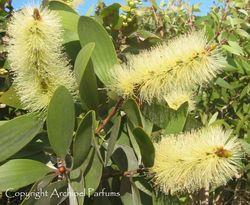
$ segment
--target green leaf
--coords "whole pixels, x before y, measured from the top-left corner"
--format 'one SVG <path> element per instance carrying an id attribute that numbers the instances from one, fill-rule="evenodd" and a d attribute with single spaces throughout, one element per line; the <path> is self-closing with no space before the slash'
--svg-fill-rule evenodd
<path id="1" fill-rule="evenodd" d="M 42 189 L 44 192 L 44 188 L 49 185 L 50 182 L 57 176 L 54 173 L 47 175 L 40 180 L 35 183 L 32 187 L 27 194 L 31 197 L 25 197 L 21 203 L 21 205 L 42 205 L 38 203 L 39 199 L 37 199 L 37 196 L 32 193 L 37 192 L 38 192 Z"/>
<path id="2" fill-rule="evenodd" d="M 165 106 L 159 104 L 155 104 L 147 105 L 143 107 L 143 114 L 152 122 L 158 126 L 164 129 L 166 134 L 173 134 L 178 133 L 182 131 L 185 125 L 188 112 L 188 104 L 187 102 L 183 104 L 182 104 L 178 110 L 177 111 Z"/>
<path id="3" fill-rule="evenodd" d="M 64 11 L 57 11 L 58 14 L 61 20 L 62 27 L 67 31 L 67 30 L 76 33 L 75 35 L 74 33 L 74 38 L 71 40 L 77 40 L 79 39 L 77 33 L 77 28 L 79 20 L 80 17 L 76 14 L 70 12 Z"/>
<path id="4" fill-rule="evenodd" d="M 116 119 L 111 131 L 110 138 L 109 138 L 107 151 L 106 158 L 106 163 L 104 164 L 107 164 L 114 150 L 115 144 L 117 139 L 119 135 L 121 123 L 121 116 L 119 116 L 118 119 Z"/>
<path id="5" fill-rule="evenodd" d="M 134 127 L 129 121 L 127 124 L 127 129 L 129 138 L 132 146 L 137 157 L 139 165 L 140 163 L 141 165 L 141 158 L 142 160 L 140 148 L 138 144 L 132 131 L 133 131 Z"/>
<path id="6" fill-rule="evenodd" d="M 56 154 L 60 157 L 64 158 L 67 153 L 71 143 L 72 139 L 75 121 L 75 116 L 74 103 L 71 95 L 67 89 L 65 87 L 61 86 L 55 92 L 53 96 L 49 105 L 48 112 L 47 120 L 48 136 L 50 143 Z"/>
<path id="7" fill-rule="evenodd" d="M 94 42 L 96 46 L 93 52 L 92 58 L 94 69 L 95 72 L 101 81 L 105 84 L 109 83 L 110 77 L 110 71 L 113 67 L 114 65 L 118 63 L 114 46 L 110 37 L 104 28 L 98 22 L 91 18 L 89 17 L 83 16 L 79 18 L 78 28 L 78 32 L 80 41 L 82 45 L 83 46 L 91 42 Z"/>
<path id="8" fill-rule="evenodd" d="M 89 111 L 82 120 L 76 132 L 76 136 L 74 141 L 73 144 L 73 152 L 74 164 L 73 162 L 74 168 L 77 168 L 82 165 L 82 164 L 85 160 L 86 159 L 88 154 L 91 147 L 92 139 L 95 137 L 94 132 L 94 125 L 95 115 L 94 111 Z"/>
<path id="9" fill-rule="evenodd" d="M 128 119 L 132 122 L 134 126 L 138 126 L 143 127 L 142 118 L 142 116 L 138 106 L 135 100 L 131 99 L 129 99 L 123 104 L 122 108 L 127 115 Z"/>
<path id="10" fill-rule="evenodd" d="M 79 85 L 84 74 L 86 68 L 91 56 L 95 46 L 95 43 L 88 43 L 88 44 L 84 46 L 78 54 L 74 65 L 74 70 L 76 79 L 78 83 Z"/>
<path id="11" fill-rule="evenodd" d="M 54 171 L 43 163 L 31 160 L 23 159 L 18 159 L 16 160 L 11 160 L 1 166 L 0 167 L 0 191 L 4 191 L 11 188 L 11 189 L 15 189 L 20 188 L 35 182 L 50 172 Z"/>
<path id="12" fill-rule="evenodd" d="M 92 60 L 91 62 L 90 59 L 92 53 L 95 46 L 95 44 L 94 43 L 90 43 L 83 47 L 82 49 L 79 53 L 76 59 L 74 69 L 76 76 L 77 81 L 79 85 L 80 92 L 80 96 L 83 104 L 83 107 L 87 106 L 89 109 L 93 109 L 96 110 L 99 104 L 98 90 L 96 77 L 93 68 Z"/>
<path id="13" fill-rule="evenodd" d="M 132 180 L 128 178 L 124 177 L 121 181 L 121 187 L 120 189 L 121 199 L 124 205 L 125 204 L 130 204 L 137 205 L 141 205 L 141 203 L 140 194 L 138 189 Z"/>
<path id="14" fill-rule="evenodd" d="M 119 12 L 120 14 L 119 10 L 121 6 L 121 5 L 117 3 L 114 3 L 106 7 L 104 7 L 101 11 L 101 17 L 103 21 L 103 25 L 108 26 L 110 26 L 117 30 L 120 28 L 118 22 L 119 24 Z"/>
<path id="15" fill-rule="evenodd" d="M 77 57 L 77 56 L 81 49 L 81 46 L 79 40 L 77 41 L 76 39 L 75 41 L 71 41 L 64 44 L 63 45 L 64 49 L 65 47 L 65 51 L 68 57 L 71 61 L 73 63 L 74 63 Z"/>
<path id="16" fill-rule="evenodd" d="M 137 142 L 140 148 L 142 159 L 143 162 L 146 167 L 152 167 L 154 163 L 155 154 L 155 150 L 152 142 L 149 137 L 142 128 L 141 128 L 138 127 L 133 130 L 133 135 L 134 135 Z"/>
<path id="17" fill-rule="evenodd" d="M 88 189 L 89 189 L 89 194 L 92 195 L 98 187 L 102 176 L 102 172 L 103 168 L 102 162 L 99 157 L 97 151 L 96 151 L 93 153 L 92 160 L 90 160 L 90 164 L 89 164 L 87 169 L 85 173 L 85 188 Z"/>
<path id="18" fill-rule="evenodd" d="M 8 91 L 4 92 L 1 96 L 0 99 L 0 103 L 2 103 L 15 108 L 21 109 L 22 107 L 20 100 L 13 86 L 11 86 Z"/>
<path id="19" fill-rule="evenodd" d="M 215 80 L 215 84 L 216 84 L 224 88 L 231 90 L 233 90 L 233 87 L 227 82 L 223 79 L 219 77 L 218 77 L 216 81 Z"/>
<path id="20" fill-rule="evenodd" d="M 60 180 L 62 181 L 57 181 L 41 187 L 38 187 L 38 189 L 31 192 L 31 198 L 29 198 L 29 200 L 24 203 L 20 204 L 23 205 L 40 205 L 51 204 L 56 205 L 63 204 L 61 203 L 69 197 L 64 193 L 68 193 L 67 186 L 68 188 L 66 180 Z M 39 197 L 41 198 L 36 198 L 37 195 L 34 195 L 34 193 L 40 193 L 41 191 L 41 189 L 44 194 L 45 192 L 44 196 Z"/>
<path id="21" fill-rule="evenodd" d="M 12 120 L 6 122 L 0 126 L 0 161 L 6 160 L 6 159 L 10 157 L 14 154 L 16 153 L 32 140 L 41 129 L 43 122 L 37 118 L 34 114 L 27 114 L 29 115 L 24 115 L 16 118 Z"/>
<path id="22" fill-rule="evenodd" d="M 208 126 L 212 125 L 216 120 L 218 116 L 219 113 L 217 112 L 215 112 L 210 119 L 208 123 Z"/>
<path id="23" fill-rule="evenodd" d="M 228 41 L 229 45 L 223 45 L 222 47 L 229 52 L 236 55 L 243 55 L 244 53 L 242 47 L 235 41 Z"/>
<path id="24" fill-rule="evenodd" d="M 250 38 L 250 34 L 246 31 L 242 29 L 236 29 L 236 33 L 243 37 L 247 38 L 248 40 Z"/>
<path id="25" fill-rule="evenodd" d="M 64 3 L 57 1 L 50 1 L 48 7 L 50 10 L 59 10 L 66 11 L 74 13 L 76 13 L 76 11 L 71 7 Z"/>
<path id="26" fill-rule="evenodd" d="M 134 170 L 138 168 L 138 161 L 132 147 L 125 145 L 116 145 L 115 148 L 114 153 L 113 151 L 112 159 L 117 166 L 118 166 L 121 171 Z"/>
<path id="27" fill-rule="evenodd" d="M 96 76 L 94 72 L 92 61 L 90 61 L 86 68 L 79 87 L 80 91 L 80 95 L 83 106 L 83 108 L 85 104 L 89 109 L 95 110 L 98 110 L 99 102 L 98 89 Z"/>
<path id="28" fill-rule="evenodd" d="M 0 126 L 6 123 L 8 121 L 0 121 Z"/>
<path id="29" fill-rule="evenodd" d="M 63 28 L 63 44 L 65 44 L 74 41 L 78 41 L 79 43 L 79 37 L 77 31 L 77 27 L 80 16 L 76 14 L 74 9 L 72 13 L 72 9 L 70 6 L 70 10 L 64 9 L 59 7 L 53 7 L 52 10 L 56 10 L 57 13 L 61 21 L 61 24 Z M 60 2 L 57 3 L 61 4 Z M 66 6 L 68 7 L 67 4 Z M 50 5 L 49 8 L 51 7 Z"/>
<path id="30" fill-rule="evenodd" d="M 84 184 L 84 180 L 82 172 L 80 169 L 76 169 L 70 172 L 70 185 L 72 189 L 76 194 L 76 198 L 78 202 L 79 205 L 83 205 L 84 201 L 84 197 L 76 193 L 84 193 L 86 192 Z"/>

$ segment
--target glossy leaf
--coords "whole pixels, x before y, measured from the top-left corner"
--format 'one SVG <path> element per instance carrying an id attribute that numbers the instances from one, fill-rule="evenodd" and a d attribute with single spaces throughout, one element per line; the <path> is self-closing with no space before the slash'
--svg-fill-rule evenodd
<path id="1" fill-rule="evenodd" d="M 85 188 L 90 190 L 90 195 L 92 195 L 98 187 L 102 176 L 102 172 L 103 168 L 102 162 L 99 157 L 96 151 L 93 154 L 92 159 L 89 164 L 87 169 L 84 175 L 85 181 Z"/>
<path id="2" fill-rule="evenodd" d="M 77 193 L 76 195 L 76 199 L 78 203 L 79 204 L 83 204 L 84 202 L 84 197 L 78 194 L 79 193 L 85 193 L 87 194 L 85 189 L 84 182 L 83 174 L 81 170 L 82 169 L 78 169 L 71 171 L 70 176 L 70 185 L 73 192 Z M 75 204 L 77 203 L 73 203 L 73 205 Z"/>
<path id="3" fill-rule="evenodd" d="M 121 181 L 121 190 L 120 188 L 121 199 L 124 205 L 125 204 L 130 204 L 137 205 L 141 205 L 141 201 L 139 191 L 135 184 L 134 183 L 131 179 L 124 177 Z"/>
<path id="4" fill-rule="evenodd" d="M 74 140 L 73 144 L 73 148 L 74 168 L 77 168 L 82 165 L 82 164 L 85 160 L 89 152 L 93 138 L 95 137 L 94 132 L 94 125 L 95 115 L 94 111 L 89 111 L 82 120 L 76 132 L 75 140 Z"/>
<path id="5" fill-rule="evenodd" d="M 39 120 L 37 116 L 33 114 L 27 114 L 29 115 L 24 115 L 16 118 L 12 120 L 6 122 L 0 126 L 0 161 L 6 160 L 8 158 L 19 151 L 35 137 L 41 129 L 43 122 L 44 121 Z"/>
<path id="6" fill-rule="evenodd" d="M 67 89 L 65 87 L 61 86 L 55 92 L 53 96 L 49 105 L 48 112 L 47 121 L 48 135 L 50 143 L 52 147 L 58 156 L 63 158 L 67 154 L 72 140 L 75 121 L 75 116 L 74 103 L 71 95 Z"/>
<path id="7" fill-rule="evenodd" d="M 84 46 L 78 54 L 74 65 L 74 72 L 78 83 L 79 85 L 84 74 L 86 68 L 91 56 L 95 46 L 95 43 L 88 43 L 88 44 Z"/>
<path id="8" fill-rule="evenodd" d="M 143 113 L 146 117 L 148 119 L 155 124 L 160 127 L 164 129 L 166 134 L 173 134 L 178 133 L 182 131 L 185 125 L 188 112 L 188 104 L 187 102 L 183 104 L 182 104 L 178 110 L 177 111 L 165 106 L 159 104 L 155 104 L 147 105 L 143 107 Z"/>
<path id="9" fill-rule="evenodd" d="M 92 61 L 90 61 L 86 68 L 79 87 L 80 91 L 80 95 L 82 103 L 86 105 L 89 109 L 96 110 L 98 109 L 99 103 L 98 89 L 96 76 L 94 72 Z"/>
<path id="10" fill-rule="evenodd" d="M 220 78 L 217 78 L 216 82 L 215 80 L 215 84 L 216 84 L 224 88 L 232 90 L 233 88 L 230 84 L 223 79 L 219 77 Z"/>
<path id="11" fill-rule="evenodd" d="M 0 191 L 4 191 L 10 188 L 15 189 L 20 188 L 35 182 L 36 181 L 40 179 L 48 173 L 54 171 L 43 163 L 31 160 L 23 159 L 18 159 L 16 160 L 11 160 L 4 164 L 0 166 Z"/>
<path id="12" fill-rule="evenodd" d="M 106 158 L 106 164 L 107 164 L 114 150 L 115 144 L 117 139 L 119 135 L 121 123 L 121 118 L 119 115 L 118 119 L 116 119 L 114 124 L 112 128 L 112 129 L 108 143 Z"/>
<path id="13" fill-rule="evenodd" d="M 138 106 L 135 100 L 131 99 L 128 99 L 124 104 L 122 108 L 124 110 L 127 115 L 128 119 L 132 122 L 134 126 L 138 126 L 142 127 L 143 126 L 142 121 L 142 116 Z"/>
<path id="14" fill-rule="evenodd" d="M 89 109 L 93 109 L 96 110 L 99 104 L 98 90 L 96 77 L 94 72 L 93 67 L 92 61 L 90 61 L 90 58 L 94 48 L 95 44 L 94 43 L 90 43 L 83 47 L 82 49 L 79 53 L 76 59 L 74 69 L 76 76 L 77 81 L 79 85 L 79 88 L 81 100 L 83 104 L 83 107 L 87 106 Z"/>
<path id="15" fill-rule="evenodd" d="M 140 148 L 142 158 L 143 164 L 144 162 L 145 167 L 152 167 L 154 163 L 155 154 L 155 150 L 152 142 L 149 137 L 144 131 L 144 130 L 138 127 L 133 130 L 133 135 L 134 135 L 137 142 Z"/>
<path id="16" fill-rule="evenodd" d="M 76 13 L 75 10 L 66 4 L 58 1 L 50 1 L 48 7 L 50 10 L 59 10 L 66 11 L 74 13 Z"/>
<path id="17" fill-rule="evenodd" d="M 82 45 L 83 46 L 91 42 L 94 42 L 96 46 L 95 47 L 92 57 L 94 69 L 95 72 L 101 81 L 105 84 L 109 83 L 110 77 L 110 71 L 113 67 L 114 65 L 118 63 L 114 46 L 110 37 L 104 28 L 98 22 L 91 18 L 89 17 L 83 16 L 79 18 L 78 28 L 78 32 L 80 41 Z"/>

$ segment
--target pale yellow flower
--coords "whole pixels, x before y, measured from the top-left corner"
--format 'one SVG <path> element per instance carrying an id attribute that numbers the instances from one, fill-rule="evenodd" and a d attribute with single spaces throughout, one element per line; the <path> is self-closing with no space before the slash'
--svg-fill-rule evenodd
<path id="1" fill-rule="evenodd" d="M 59 18 L 55 12 L 44 9 L 41 10 L 33 7 L 26 7 L 19 12 L 15 12 L 8 27 L 8 32 L 10 36 L 10 40 L 8 49 L 9 53 L 8 58 L 10 62 L 11 69 L 15 75 L 14 82 L 16 90 L 25 109 L 32 111 L 36 111 L 46 109 L 55 90 L 61 85 L 65 86 L 73 95 L 75 95 L 76 85 L 75 79 L 71 71 L 71 67 L 65 55 L 62 51 L 62 29 Z"/>
<path id="2" fill-rule="evenodd" d="M 187 192 L 191 193 L 202 188 L 212 187 L 215 188 L 228 182 L 233 177 L 238 174 L 241 167 L 241 161 L 243 154 L 239 140 L 235 137 L 230 138 L 230 132 L 226 131 L 219 127 L 210 127 L 208 128 L 204 128 L 200 130 L 177 135 L 178 136 L 167 136 L 161 140 L 162 141 L 155 145 L 156 154 L 155 163 L 151 170 L 154 176 L 152 180 L 157 188 L 166 194 L 172 193 L 171 194 Z"/>
<path id="3" fill-rule="evenodd" d="M 169 107 L 175 110 L 178 110 L 181 105 L 186 102 L 188 102 L 188 110 L 191 111 L 195 109 L 195 103 L 193 99 L 193 95 L 192 91 L 181 89 L 175 88 L 177 89 L 172 88 L 174 89 L 168 93 L 164 98 L 166 101 Z"/>
<path id="4" fill-rule="evenodd" d="M 137 94 L 141 99 L 150 103 L 155 99 L 159 101 L 162 101 L 164 97 L 170 92 L 172 87 L 187 89 L 194 88 L 196 84 L 200 85 L 203 83 L 209 82 L 216 74 L 220 72 L 225 64 L 225 60 L 221 55 L 217 46 L 210 44 L 204 34 L 205 33 L 198 31 L 200 32 L 193 32 L 170 41 L 168 44 L 164 43 L 149 50 L 142 51 L 140 54 L 128 56 L 128 62 L 122 65 L 123 72 L 114 72 L 112 73 L 114 81 L 111 81 L 110 89 L 115 90 L 119 90 L 119 94 L 127 95 L 125 84 L 119 86 L 119 84 L 124 78 L 125 71 L 129 70 L 130 78 L 125 77 L 130 80 L 129 85 L 133 84 L 135 88 L 133 92 L 128 95 Z M 117 85 L 120 88 L 116 88 Z"/>

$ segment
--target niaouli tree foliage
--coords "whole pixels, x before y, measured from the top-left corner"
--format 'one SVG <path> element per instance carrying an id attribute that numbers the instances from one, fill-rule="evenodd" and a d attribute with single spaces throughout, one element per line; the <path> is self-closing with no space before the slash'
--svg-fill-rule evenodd
<path id="1" fill-rule="evenodd" d="M 244 0 L 219 1 L 206 16 L 199 16 L 195 12 L 199 11 L 199 5 L 191 5 L 183 1 L 171 1 L 158 3 L 152 0 L 149 6 L 138 0 L 129 0 L 123 5 L 116 3 L 109 5 L 99 2 L 94 13 L 91 9 L 85 16 L 80 16 L 76 8 L 82 1 L 66 0 L 49 1 L 44 0 L 41 5 L 28 5 L 18 11 L 13 11 L 10 1 L 1 1 L 1 68 L 0 73 L 1 87 L 0 104 L 0 189 L 2 193 L 1 203 L 34 204 L 102 204 L 228 204 L 247 201 L 249 184 L 248 173 L 249 133 L 249 3 Z M 46 197 L 21 197 L 17 195 L 10 199 L 6 199 L 6 192 L 14 195 L 20 191 L 31 193 L 42 189 L 50 194 Z M 67 194 L 60 197 L 50 195 L 55 189 Z"/>

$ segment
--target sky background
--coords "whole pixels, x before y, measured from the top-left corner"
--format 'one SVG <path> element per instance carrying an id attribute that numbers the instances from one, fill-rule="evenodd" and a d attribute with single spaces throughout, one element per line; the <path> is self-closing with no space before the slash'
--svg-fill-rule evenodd
<path id="1" fill-rule="evenodd" d="M 202 4 L 200 8 L 201 8 L 201 14 L 205 14 L 209 11 L 210 7 L 213 5 L 213 0 L 190 0 L 191 4 L 199 3 L 203 3 Z M 85 0 L 85 1 L 84 5 L 80 6 L 80 8 L 78 8 L 79 13 L 82 14 L 86 13 L 90 7 L 95 6 L 95 4 L 99 1 L 97 0 Z M 22 7 L 26 4 L 32 2 L 36 2 L 38 3 L 42 1 L 40 0 L 12 0 L 12 3 L 15 9 L 18 9 Z M 108 5 L 116 2 L 117 3 L 125 3 L 125 0 L 104 0 L 104 2 Z M 161 0 L 157 0 L 157 2 L 161 2 Z M 168 0 L 164 0 L 166 1 Z"/>

